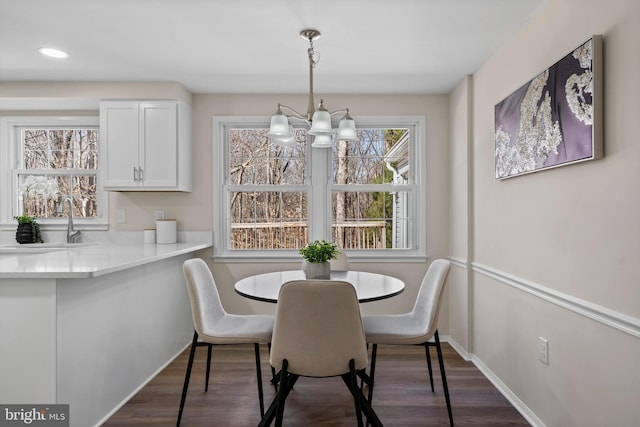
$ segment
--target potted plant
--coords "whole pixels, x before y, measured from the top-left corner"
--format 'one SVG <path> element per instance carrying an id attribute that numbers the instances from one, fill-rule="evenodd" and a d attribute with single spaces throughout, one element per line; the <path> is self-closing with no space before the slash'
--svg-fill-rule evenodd
<path id="1" fill-rule="evenodd" d="M 330 267 L 329 260 L 337 258 L 339 253 L 337 246 L 324 240 L 317 240 L 310 243 L 299 251 L 305 261 L 304 269 L 307 279 L 330 279 Z"/>
<path id="2" fill-rule="evenodd" d="M 16 233 L 16 241 L 21 244 L 28 243 L 43 243 L 40 228 L 35 216 L 22 215 L 20 216 L 15 216 L 14 218 L 18 223 L 18 227 Z"/>

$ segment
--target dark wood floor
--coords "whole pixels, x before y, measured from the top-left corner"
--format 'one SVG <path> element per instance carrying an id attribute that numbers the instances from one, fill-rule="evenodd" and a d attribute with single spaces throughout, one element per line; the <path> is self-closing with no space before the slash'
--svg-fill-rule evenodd
<path id="1" fill-rule="evenodd" d="M 204 377 L 206 357 L 206 347 L 198 347 L 181 425 L 186 426 L 256 426 L 260 420 L 254 362 L 253 346 L 218 346 L 213 350 L 212 373 L 208 392 L 204 393 Z M 376 385 L 373 403 L 374 409 L 385 426 L 448 426 L 449 422 L 435 352 L 433 348 L 435 394 L 430 389 L 424 351 L 421 347 L 401 346 L 379 346 L 376 373 Z M 471 362 L 465 362 L 447 343 L 442 344 L 455 426 L 529 426 L 525 420 L 480 372 Z M 285 426 L 356 426 L 352 398 L 340 378 L 300 378 L 287 400 L 285 408 Z M 103 426 L 173 426 L 176 422 L 180 398 L 188 356 L 188 350 L 183 353 L 107 421 Z M 269 384 L 270 372 L 266 347 L 262 349 L 265 404 L 267 408 L 274 395 L 274 388 Z"/>

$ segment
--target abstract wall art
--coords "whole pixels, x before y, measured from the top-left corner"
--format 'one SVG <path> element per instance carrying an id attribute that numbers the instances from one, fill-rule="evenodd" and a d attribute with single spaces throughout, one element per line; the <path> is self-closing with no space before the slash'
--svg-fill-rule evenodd
<path id="1" fill-rule="evenodd" d="M 603 154 L 602 83 L 602 36 L 594 36 L 528 82 L 495 106 L 495 179 L 502 179 L 574 163 L 601 158 Z"/>

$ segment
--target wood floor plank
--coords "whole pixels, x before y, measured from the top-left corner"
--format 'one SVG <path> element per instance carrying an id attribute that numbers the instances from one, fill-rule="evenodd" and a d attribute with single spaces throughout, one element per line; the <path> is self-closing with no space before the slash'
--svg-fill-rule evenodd
<path id="1" fill-rule="evenodd" d="M 204 392 L 206 348 L 198 348 L 181 425 L 185 427 L 206 426 L 237 427 L 254 426 L 260 421 L 255 372 L 253 346 L 239 345 L 214 347 L 209 392 Z M 399 427 L 420 426 L 449 426 L 449 421 L 435 352 L 432 348 L 432 356 L 435 392 L 431 392 L 424 351 L 421 347 L 380 345 L 378 351 L 373 407 L 385 426 Z M 472 363 L 464 361 L 448 344 L 443 343 L 443 352 L 455 426 L 529 426 L 526 421 Z M 356 422 L 351 396 L 340 378 L 300 378 L 286 402 L 284 426 L 355 426 Z M 110 427 L 143 426 L 175 426 L 188 356 L 188 348 L 108 420 L 103 426 Z M 274 387 L 269 384 L 270 371 L 266 346 L 261 349 L 265 404 L 267 408 L 275 394 Z"/>

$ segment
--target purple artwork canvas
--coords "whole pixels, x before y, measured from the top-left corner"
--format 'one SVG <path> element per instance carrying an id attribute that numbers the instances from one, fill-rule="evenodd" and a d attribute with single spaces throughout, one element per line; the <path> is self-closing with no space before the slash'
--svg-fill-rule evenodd
<path id="1" fill-rule="evenodd" d="M 600 66 L 594 61 L 595 53 L 600 54 L 601 37 L 595 36 L 554 64 L 495 106 L 495 178 L 501 179 L 575 162 L 593 159 L 601 155 L 601 138 L 594 131 L 594 124 L 600 132 L 599 106 L 600 88 Z"/>

